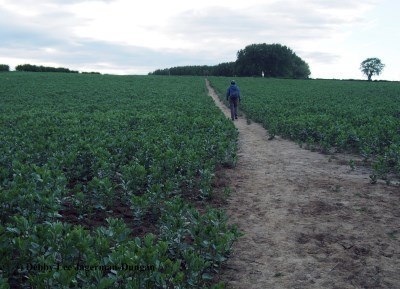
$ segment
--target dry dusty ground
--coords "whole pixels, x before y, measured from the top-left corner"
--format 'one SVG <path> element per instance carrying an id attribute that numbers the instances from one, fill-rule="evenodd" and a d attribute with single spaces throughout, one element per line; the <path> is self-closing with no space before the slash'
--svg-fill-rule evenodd
<path id="1" fill-rule="evenodd" d="M 224 268 L 221 279 L 227 283 L 227 288 L 359 288 L 400 288 L 400 209 L 399 205 L 400 187 L 395 185 L 389 186 L 383 183 L 370 185 L 368 171 L 364 168 L 356 167 L 354 171 L 344 162 L 332 157 L 303 149 L 293 142 L 279 138 L 268 140 L 267 130 L 255 123 L 250 124 L 241 116 L 235 125 L 239 132 L 239 141 L 238 162 L 236 167 L 225 172 L 226 176 L 231 179 L 232 191 L 227 204 L 227 211 L 232 223 L 236 223 L 244 234 L 234 245 L 234 252 Z M 229 117 L 229 111 L 218 99 L 215 93 L 208 84 L 210 94 L 224 113 Z"/>

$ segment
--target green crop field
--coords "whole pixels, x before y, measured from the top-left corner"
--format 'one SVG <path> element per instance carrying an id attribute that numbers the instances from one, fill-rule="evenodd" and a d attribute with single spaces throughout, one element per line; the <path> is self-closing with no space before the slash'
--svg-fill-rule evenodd
<path id="1" fill-rule="evenodd" d="M 379 178 L 389 180 L 390 176 L 400 177 L 400 82 L 337 81 L 333 80 L 293 80 L 250 78 L 239 78 L 238 83 L 242 91 L 243 99 L 241 106 L 247 117 L 262 124 L 269 132 L 271 138 L 277 135 L 294 140 L 311 148 L 318 149 L 325 152 L 342 151 L 356 153 L 362 156 L 367 163 L 371 163 L 375 173 L 371 175 L 371 182 L 375 182 Z M 218 92 L 221 98 L 225 98 L 225 92 L 230 80 L 226 78 L 211 77 L 210 80 L 212 85 Z"/>
<path id="2" fill-rule="evenodd" d="M 221 210 L 205 206 L 212 195 L 212 182 L 216 168 L 220 166 L 232 166 L 235 162 L 237 132 L 231 122 L 227 120 L 207 95 L 203 78 L 187 77 L 114 76 L 41 73 L 6 73 L 0 75 L 0 284 L 1 288 L 199 288 L 211 286 L 213 276 L 230 251 L 232 243 L 239 235 L 235 228 L 227 225 L 225 216 Z"/>
<path id="3" fill-rule="evenodd" d="M 13 72 L 0 75 L 0 288 L 222 288 L 223 284 L 215 284 L 213 278 L 231 251 L 232 244 L 239 235 L 235 227 L 227 226 L 227 218 L 221 210 L 212 207 L 213 193 L 212 185 L 217 168 L 235 165 L 237 131 L 207 95 L 204 77 L 121 76 Z M 400 176 L 400 84 L 395 82 L 339 81 L 329 80 L 289 80 L 250 78 L 239 78 L 238 82 L 243 96 L 241 107 L 249 118 L 264 125 L 272 138 L 277 135 L 292 139 L 311 148 L 327 152 L 343 151 L 360 154 L 374 168 L 371 181 Z M 223 99 L 230 80 L 226 78 L 211 77 L 210 82 Z"/>

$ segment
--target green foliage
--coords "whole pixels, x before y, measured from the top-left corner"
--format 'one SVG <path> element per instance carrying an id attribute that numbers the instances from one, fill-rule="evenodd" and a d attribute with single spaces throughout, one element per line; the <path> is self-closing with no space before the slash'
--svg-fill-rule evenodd
<path id="1" fill-rule="evenodd" d="M 319 149 L 324 152 L 341 151 L 351 152 L 360 154 L 367 161 L 373 163 L 374 173 L 371 178 L 374 183 L 378 178 L 387 179 L 391 174 L 400 177 L 400 91 L 398 83 L 392 82 L 379 82 L 371 84 L 361 81 L 311 80 L 289 80 L 242 78 L 237 81 L 241 88 L 243 96 L 241 107 L 249 118 L 262 124 L 267 129 L 271 139 L 276 135 L 280 135 L 286 138 L 294 140 L 310 149 Z M 226 78 L 209 78 L 212 84 L 222 97 L 230 80 Z"/>
<path id="2" fill-rule="evenodd" d="M 99 72 L 82 72 L 82 74 L 102 74 Z"/>
<path id="3" fill-rule="evenodd" d="M 1 64 L 0 65 L 0 72 L 6 72 L 10 71 L 9 65 Z"/>
<path id="4" fill-rule="evenodd" d="M 287 47 L 279 44 L 262 44 L 255 44 L 249 45 L 237 52 L 237 61 L 223 63 L 213 66 L 184 66 L 161 69 L 154 71 L 149 75 L 186 75 L 209 76 L 258 76 L 286 78 L 308 78 L 311 73 L 308 64 Z"/>
<path id="5" fill-rule="evenodd" d="M 368 81 L 371 81 L 373 75 L 380 75 L 380 74 L 383 69 L 385 65 L 383 64 L 379 58 L 367 58 L 367 59 L 363 61 L 360 65 L 360 69 L 364 75 L 365 74 L 368 78 Z"/>
<path id="6" fill-rule="evenodd" d="M 235 62 L 226 62 L 228 63 L 223 63 L 213 66 L 204 65 L 202 66 L 185 66 L 175 67 L 163 69 L 157 69 L 149 75 L 181 75 L 204 76 L 233 76 L 235 73 Z"/>
<path id="7" fill-rule="evenodd" d="M 205 92 L 204 78 L 119 76 L 36 73 L 17 73 L 0 77 L 0 205 L 0 287 L 5 288 L 147 288 L 199 288 L 212 286 L 210 280 L 229 253 L 232 244 L 239 235 L 236 229 L 226 224 L 226 218 L 220 210 L 209 209 L 200 214 L 189 202 L 207 200 L 211 195 L 211 184 L 216 166 L 235 163 L 237 133 L 231 122 L 227 121 Z M 120 266 L 142 267 L 149 270 L 131 270 Z M 215 288 L 223 286 L 216 283 Z"/>
<path id="8" fill-rule="evenodd" d="M 63 67 L 56 68 L 52 67 L 40 66 L 28 64 L 22 64 L 24 65 L 20 65 L 16 66 L 16 71 L 35 72 L 54 72 L 73 73 L 78 73 L 78 71 L 74 71 L 67 68 L 61 68 Z"/>
<path id="9" fill-rule="evenodd" d="M 285 46 L 278 44 L 254 44 L 246 46 L 244 49 L 237 51 L 236 70 L 238 76 L 261 76 L 262 74 L 266 77 L 293 78 L 308 78 L 310 74 L 308 64 L 295 54 L 292 50 Z"/>

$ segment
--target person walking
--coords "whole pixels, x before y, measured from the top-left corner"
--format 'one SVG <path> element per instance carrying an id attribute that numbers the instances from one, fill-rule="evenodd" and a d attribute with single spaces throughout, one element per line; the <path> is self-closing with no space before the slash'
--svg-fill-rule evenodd
<path id="1" fill-rule="evenodd" d="M 226 99 L 229 100 L 231 113 L 231 119 L 233 120 L 238 118 L 237 116 L 237 112 L 238 102 L 242 101 L 241 100 L 240 94 L 240 90 L 235 81 L 233 79 L 231 82 L 231 85 L 228 87 L 226 95 Z"/>

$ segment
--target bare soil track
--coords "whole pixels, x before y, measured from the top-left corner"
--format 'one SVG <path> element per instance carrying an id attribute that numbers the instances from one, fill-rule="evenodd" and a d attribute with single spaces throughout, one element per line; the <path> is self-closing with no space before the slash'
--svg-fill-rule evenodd
<path id="1" fill-rule="evenodd" d="M 232 190 L 226 209 L 232 223 L 238 224 L 240 230 L 245 234 L 234 244 L 234 252 L 223 269 L 221 279 L 227 283 L 227 288 L 341 288 L 400 288 L 400 208 L 399 204 L 400 188 L 396 185 L 388 186 L 384 183 L 370 185 L 368 169 L 357 167 L 352 171 L 347 163 L 340 160 L 340 156 L 333 157 L 303 149 L 293 142 L 279 138 L 269 140 L 266 130 L 260 125 L 253 123 L 249 125 L 243 115 L 234 123 L 239 132 L 238 162 L 236 168 L 225 171 L 226 177 L 230 179 Z M 220 101 L 207 81 L 209 92 L 220 109 L 229 117 L 229 111 Z"/>

